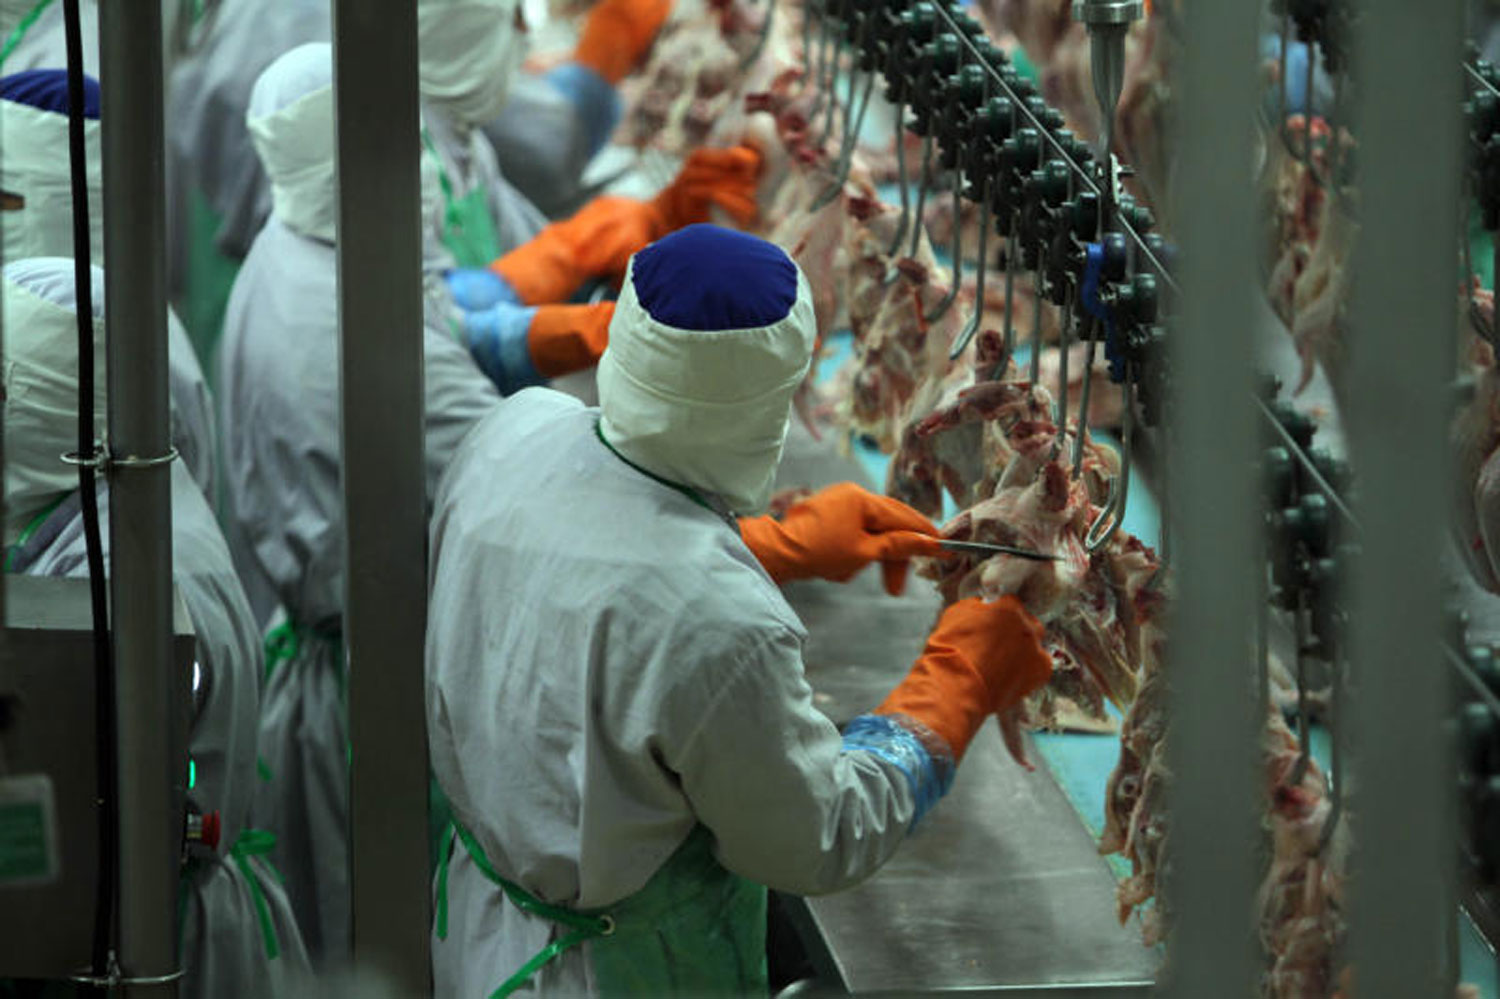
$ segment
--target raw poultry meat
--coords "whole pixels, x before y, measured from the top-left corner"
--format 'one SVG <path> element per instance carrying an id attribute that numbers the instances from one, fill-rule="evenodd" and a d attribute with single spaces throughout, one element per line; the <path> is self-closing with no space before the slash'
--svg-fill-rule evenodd
<path id="1" fill-rule="evenodd" d="M 913 428 L 892 469 L 892 493 L 913 494 L 930 509 L 942 499 L 939 487 L 961 502 L 981 497 L 942 529 L 949 538 L 1021 546 L 1060 557 L 1045 563 L 1003 556 L 984 559 L 962 556 L 928 564 L 922 572 L 934 580 L 947 603 L 975 595 L 991 599 L 1012 593 L 1043 623 L 1054 660 L 1054 678 L 1021 709 L 1000 718 L 1006 743 L 1019 762 L 1028 766 L 1019 729 L 1055 725 L 1060 708 L 1068 704 L 1093 717 L 1103 718 L 1106 700 L 1123 707 L 1135 697 L 1142 622 L 1154 612 L 1154 582 L 1159 567 L 1153 552 L 1127 533 L 1118 530 L 1106 546 L 1090 554 L 1084 540 L 1119 470 L 1115 453 L 1088 440 L 1079 478 L 1071 475 L 1072 432 L 1062 432 L 1050 419 L 1051 399 L 1046 390 L 1019 382 L 991 381 L 971 386 Z M 958 447 L 942 448 L 940 438 L 957 434 Z"/>
<path id="2" fill-rule="evenodd" d="M 648 146 L 669 155 L 682 156 L 707 143 L 718 119 L 730 112 L 741 95 L 747 72 L 742 63 L 758 41 L 765 7 L 748 5 L 742 0 L 724 0 L 696 10 L 685 4 L 661 29 L 645 67 L 620 85 L 625 109 L 616 141 L 639 148 Z M 757 68 L 767 68 L 787 58 L 796 58 L 785 45 L 780 50 L 764 54 Z"/>

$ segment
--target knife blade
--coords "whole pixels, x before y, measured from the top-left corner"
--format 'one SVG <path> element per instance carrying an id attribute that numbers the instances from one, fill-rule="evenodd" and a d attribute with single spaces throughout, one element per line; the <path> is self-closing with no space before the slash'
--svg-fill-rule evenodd
<path id="1" fill-rule="evenodd" d="M 1060 561 L 1060 556 L 1023 548 L 978 542 L 942 539 L 938 542 L 945 550 L 967 554 L 976 554 L 987 557 L 998 555 L 1006 555 L 1036 561 Z"/>

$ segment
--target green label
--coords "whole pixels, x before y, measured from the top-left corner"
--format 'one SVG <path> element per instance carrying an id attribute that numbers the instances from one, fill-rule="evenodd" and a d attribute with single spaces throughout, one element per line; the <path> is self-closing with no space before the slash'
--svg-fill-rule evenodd
<path id="1" fill-rule="evenodd" d="M 47 878 L 51 872 L 46 810 L 42 802 L 35 801 L 0 802 L 0 884 L 18 881 L 37 881 Z"/>

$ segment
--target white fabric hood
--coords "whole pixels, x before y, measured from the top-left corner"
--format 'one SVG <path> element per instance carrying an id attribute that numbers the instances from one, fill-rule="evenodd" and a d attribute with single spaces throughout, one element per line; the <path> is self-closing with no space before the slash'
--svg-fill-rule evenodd
<path id="1" fill-rule="evenodd" d="M 610 328 L 610 342 L 597 371 L 602 430 L 608 442 L 628 460 L 665 479 L 716 494 L 738 515 L 757 514 L 767 506 L 789 425 L 792 398 L 809 367 L 817 327 L 806 277 L 782 251 L 763 241 L 710 226 L 693 226 L 661 241 L 632 258 Z M 775 317 L 758 325 L 724 329 L 707 328 L 700 322 L 676 326 L 661 319 L 700 312 L 699 305 L 759 295 L 761 317 Z M 643 290 L 637 272 L 645 255 L 660 253 L 677 255 L 677 267 L 665 274 L 657 266 Z M 749 249 L 752 259 L 727 261 L 724 249 Z M 767 299 L 766 270 L 781 288 Z M 660 305 L 663 295 L 674 298 L 670 311 Z"/>
<path id="2" fill-rule="evenodd" d="M 419 0 L 418 11 L 420 88 L 423 98 L 470 126 L 485 123 L 497 116 L 507 100 L 510 83 L 526 55 L 526 35 L 519 25 L 517 0 Z"/>
<path id="3" fill-rule="evenodd" d="M 68 116 L 14 101 L 0 99 L 0 188 L 26 198 L 24 209 L 0 212 L 5 260 L 47 256 L 73 256 Z M 103 262 L 103 194 L 99 120 L 86 120 L 84 126 L 92 261 Z"/>
<path id="4" fill-rule="evenodd" d="M 60 460 L 63 454 L 76 449 L 78 375 L 73 260 L 60 258 L 39 258 L 8 264 L 3 271 L 4 358 L 3 362 L 5 461 L 6 542 L 14 542 L 29 521 L 48 503 L 78 488 L 78 469 Z M 103 314 L 103 273 L 93 268 L 95 398 L 95 437 L 105 433 L 107 375 Z"/>
<path id="5" fill-rule="evenodd" d="M 332 49 L 328 43 L 309 43 L 290 50 L 271 63 L 255 82 L 245 120 L 257 153 L 271 183 L 273 211 L 284 224 L 300 234 L 329 243 L 335 243 L 336 214 L 332 60 Z"/>

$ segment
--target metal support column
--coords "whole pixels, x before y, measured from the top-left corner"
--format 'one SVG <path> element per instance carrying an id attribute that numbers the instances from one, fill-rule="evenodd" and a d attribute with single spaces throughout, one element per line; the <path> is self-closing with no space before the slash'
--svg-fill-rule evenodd
<path id="1" fill-rule="evenodd" d="M 182 833 L 179 803 L 186 774 L 174 772 L 172 749 L 186 736 L 173 730 L 186 678 L 173 674 L 171 551 L 170 465 L 149 460 L 165 456 L 171 447 L 168 400 L 163 80 L 160 5 L 105 3 L 100 8 L 101 75 L 108 81 L 101 108 L 105 228 L 109 451 L 112 461 L 109 496 L 110 580 L 119 744 L 120 831 L 119 960 L 126 979 L 153 979 L 176 972 L 177 889 Z M 176 995 L 175 980 L 162 985 L 130 985 L 126 994 Z"/>
<path id="2" fill-rule="evenodd" d="M 333 10 L 339 207 L 337 216 L 343 473 L 346 531 L 346 639 L 350 669 L 349 702 L 351 753 L 350 822 L 354 960 L 389 977 L 401 995 L 429 992 L 428 766 L 425 727 L 423 667 L 426 597 L 423 449 L 423 374 L 417 32 L 414 0 L 376 4 L 358 0 L 336 0 Z"/>
<path id="3" fill-rule="evenodd" d="M 1254 362 L 1252 343 L 1253 296 L 1261 294 L 1254 265 L 1255 225 L 1252 168 L 1259 5 L 1240 3 L 1190 4 L 1184 15 L 1188 34 L 1177 92 L 1181 97 L 1181 183 L 1175 217 L 1181 219 L 1183 305 L 1172 335 L 1174 380 L 1171 495 L 1176 573 L 1170 654 L 1171 718 L 1170 878 L 1165 887 L 1172 910 L 1171 956 L 1164 994 L 1185 999 L 1258 995 L 1253 925 L 1261 789 L 1254 771 L 1259 745 L 1252 654 L 1258 592 L 1254 574 L 1261 557 L 1255 531 L 1260 511 L 1255 464 L 1258 436 L 1251 404 Z"/>
<path id="4" fill-rule="evenodd" d="M 1452 763 L 1439 730 L 1449 702 L 1448 677 L 1438 651 L 1442 596 L 1439 556 L 1446 541 L 1445 383 L 1452 377 L 1455 285 L 1455 212 L 1460 174 L 1461 5 L 1372 0 L 1361 5 L 1354 55 L 1360 101 L 1354 130 L 1359 139 L 1362 232 L 1352 262 L 1355 276 L 1349 349 L 1347 431 L 1358 484 L 1364 552 L 1352 575 L 1350 730 L 1355 851 L 1351 889 L 1350 944 L 1361 999 L 1414 999 L 1443 996 L 1444 930 L 1454 916 L 1451 886 L 1455 861 Z"/>

